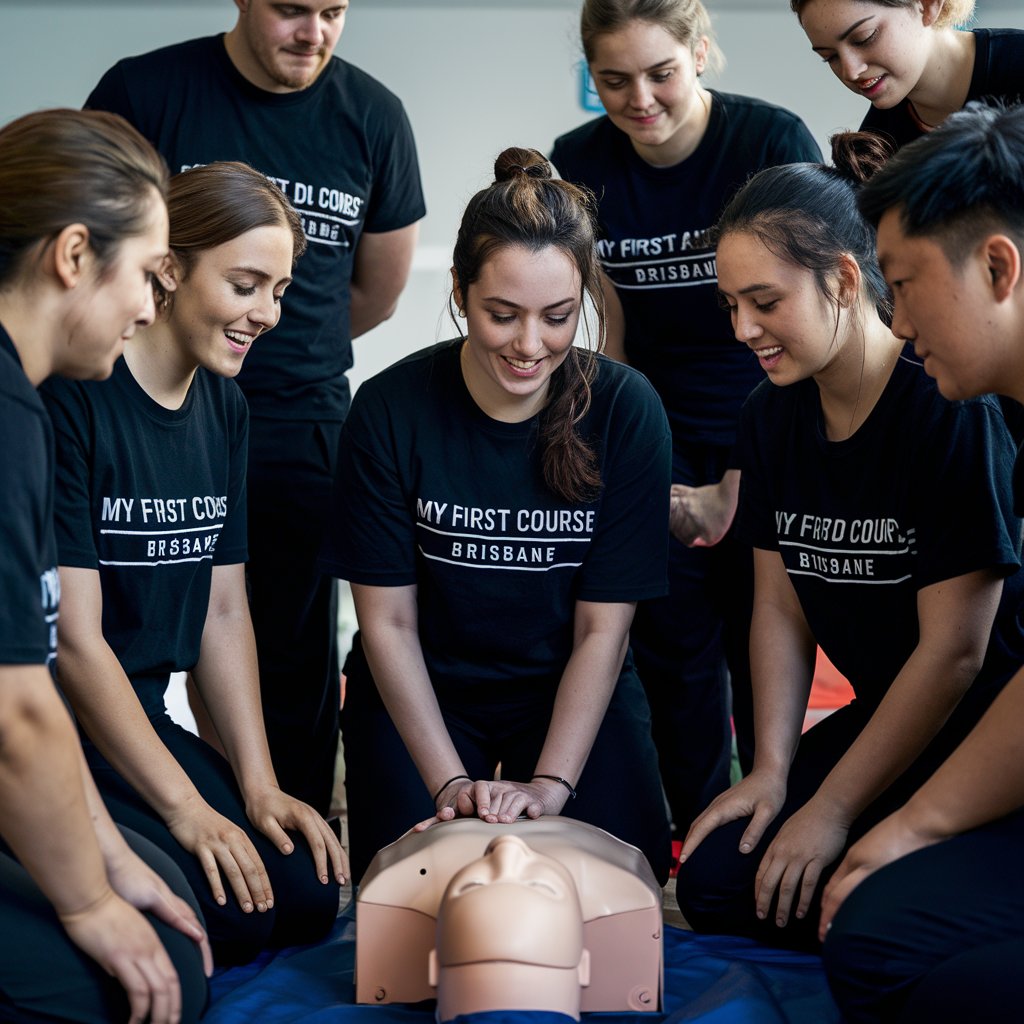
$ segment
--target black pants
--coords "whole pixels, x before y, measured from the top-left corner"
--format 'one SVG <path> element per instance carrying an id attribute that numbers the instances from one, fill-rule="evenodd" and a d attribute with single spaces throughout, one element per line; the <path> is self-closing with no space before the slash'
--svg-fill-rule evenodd
<path id="1" fill-rule="evenodd" d="M 826 940 L 823 955 L 832 992 L 850 1024 L 881 1021 L 962 1024 L 969 1021 L 1016 1022 L 1021 1019 L 1024 995 L 1021 965 L 1024 961 L 1024 809 L 1004 818 L 893 862 L 864 880 L 843 903 Z"/>
<path id="2" fill-rule="evenodd" d="M 630 634 L 637 670 L 649 700 L 662 780 L 677 835 L 684 836 L 691 822 L 730 782 L 731 733 L 730 709 L 734 720 L 741 765 L 749 772 L 753 751 L 753 723 L 749 660 L 749 639 L 753 586 L 752 551 L 738 542 L 731 532 L 714 548 L 690 548 L 669 538 L 669 596 L 639 603 Z M 718 482 L 728 467 L 728 449 L 710 446 L 677 447 L 673 454 L 673 481 L 695 486 Z"/>
<path id="3" fill-rule="evenodd" d="M 577 787 L 578 799 L 568 801 L 560 814 L 597 826 L 642 850 L 661 885 L 667 880 L 671 856 L 668 824 L 658 778 L 656 756 L 650 736 L 650 717 L 642 689 L 633 671 L 621 676 Z M 350 854 L 353 879 L 360 880 L 376 851 L 400 837 L 414 824 L 435 814 L 433 803 L 368 674 L 349 674 L 345 708 L 342 715 L 350 837 Z M 448 731 L 469 775 L 475 778 L 492 778 L 500 762 L 503 778 L 522 780 L 531 778 L 549 726 L 553 696 L 550 692 L 516 704 L 449 707 L 442 698 L 441 708 Z"/>
<path id="4" fill-rule="evenodd" d="M 70 941 L 53 908 L 4 843 L 0 842 L 0 1021 L 39 1022 L 77 1022 L 101 1024 L 129 1019 L 129 1004 L 121 984 Z M 206 1004 L 207 986 L 198 945 L 151 914 L 146 914 L 168 953 L 178 975 L 182 991 L 182 1024 L 197 1021 Z M 167 882 L 172 890 L 201 912 L 191 889 L 175 863 L 144 838 L 126 829 L 121 830 L 132 849 Z"/>
<path id="5" fill-rule="evenodd" d="M 820 949 L 817 936 L 821 891 L 843 856 L 824 869 L 806 917 L 798 921 L 792 912 L 787 925 L 781 928 L 774 924 L 774 906 L 764 921 L 755 915 L 754 878 L 766 849 L 790 816 L 810 799 L 865 726 L 873 710 L 856 700 L 818 723 L 802 736 L 789 775 L 786 802 L 753 851 L 740 854 L 739 841 L 750 820 L 745 818 L 726 824 L 708 836 L 680 869 L 677 878 L 677 900 L 685 919 L 696 931 L 745 935 L 771 945 L 810 950 Z M 955 713 L 918 759 L 854 821 L 849 833 L 847 847 L 909 798 L 962 740 L 993 698 L 994 693 L 968 692 Z"/>
<path id="6" fill-rule="evenodd" d="M 337 647 L 337 583 L 316 568 L 328 516 L 341 423 L 291 422 L 251 418 L 248 469 L 248 590 L 259 659 L 260 683 L 265 724 L 275 770 L 284 791 L 308 803 L 325 816 L 329 811 L 337 750 L 340 680 Z"/>
<path id="7" fill-rule="evenodd" d="M 151 718 L 160 738 L 209 805 L 246 831 L 263 862 L 274 893 L 274 907 L 266 912 L 244 913 L 225 879 L 226 904 L 220 907 L 213 899 L 210 887 L 198 858 L 178 844 L 161 818 L 89 744 L 85 749 L 100 792 L 114 820 L 148 838 L 177 864 L 201 905 L 216 963 L 223 965 L 247 962 L 264 948 L 318 942 L 331 928 L 338 910 L 339 892 L 337 882 L 320 883 L 305 837 L 290 832 L 295 850 L 286 856 L 247 820 L 242 797 L 228 763 L 218 752 L 166 716 Z"/>

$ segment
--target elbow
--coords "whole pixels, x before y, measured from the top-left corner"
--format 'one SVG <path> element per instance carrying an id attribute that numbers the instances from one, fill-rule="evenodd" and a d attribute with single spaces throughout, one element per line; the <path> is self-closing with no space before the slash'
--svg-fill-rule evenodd
<path id="1" fill-rule="evenodd" d="M 4 687 L 5 691 L 0 699 L 0 763 L 8 770 L 16 771 L 35 762 L 39 750 L 52 749 L 50 745 L 63 739 L 74 742 L 70 719 L 53 687 L 40 687 L 37 681 L 28 687 L 22 686 Z"/>

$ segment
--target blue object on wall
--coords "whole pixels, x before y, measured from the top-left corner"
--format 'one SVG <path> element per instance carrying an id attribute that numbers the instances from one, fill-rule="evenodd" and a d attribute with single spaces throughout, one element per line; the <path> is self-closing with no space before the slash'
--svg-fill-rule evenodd
<path id="1" fill-rule="evenodd" d="M 605 113 L 604 108 L 600 100 L 586 61 L 580 61 L 578 65 L 579 79 L 579 98 L 581 107 L 587 111 L 597 113 Z"/>

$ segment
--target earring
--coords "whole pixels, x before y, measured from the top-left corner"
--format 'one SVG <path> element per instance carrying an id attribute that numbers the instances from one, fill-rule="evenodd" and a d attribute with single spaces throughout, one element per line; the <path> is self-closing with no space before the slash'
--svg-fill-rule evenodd
<path id="1" fill-rule="evenodd" d="M 465 309 L 460 307 L 457 312 L 458 317 L 465 319 L 466 317 L 466 313 Z"/>

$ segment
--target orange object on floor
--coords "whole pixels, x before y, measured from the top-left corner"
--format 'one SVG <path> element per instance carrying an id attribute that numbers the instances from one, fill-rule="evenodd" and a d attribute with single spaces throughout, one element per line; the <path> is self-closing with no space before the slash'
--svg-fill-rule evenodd
<path id="1" fill-rule="evenodd" d="M 814 709 L 835 709 L 846 705 L 853 699 L 854 693 L 851 686 L 819 648 L 817 652 L 817 658 L 808 707 Z"/>

